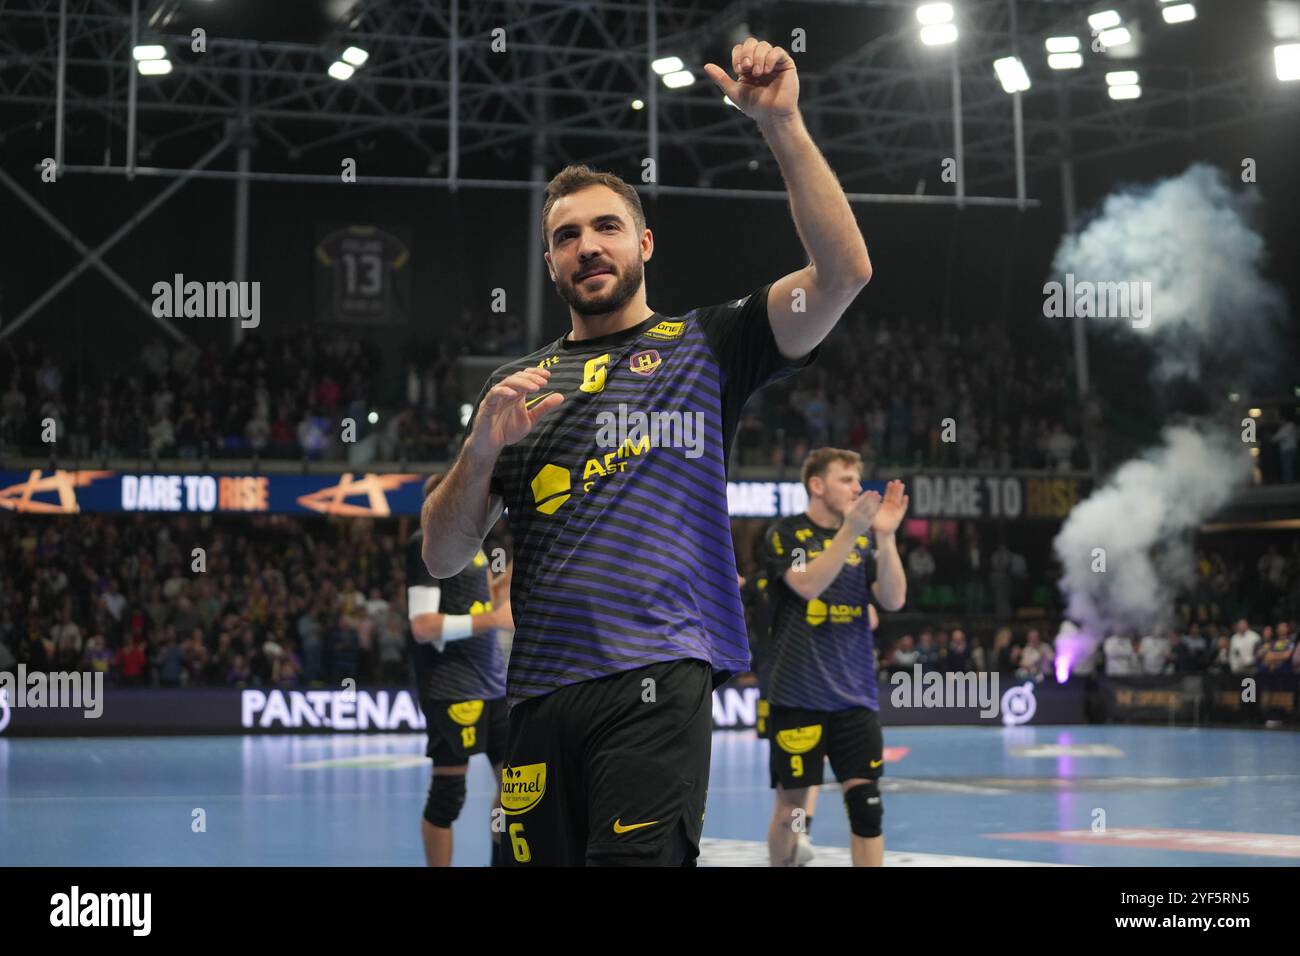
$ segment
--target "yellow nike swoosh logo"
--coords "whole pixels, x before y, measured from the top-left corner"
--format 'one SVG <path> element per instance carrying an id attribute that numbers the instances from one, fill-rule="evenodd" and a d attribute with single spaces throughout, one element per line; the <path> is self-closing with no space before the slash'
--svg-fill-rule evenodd
<path id="1" fill-rule="evenodd" d="M 533 399 L 525 401 L 525 408 L 530 409 L 533 405 L 552 394 L 556 393 L 552 391 L 534 397 Z"/>
<path id="2" fill-rule="evenodd" d="M 613 825 L 613 829 L 616 834 L 620 834 L 657 824 L 660 821 L 652 821 L 627 825 L 621 825 L 621 818 L 615 821 Z"/>
<path id="3" fill-rule="evenodd" d="M 870 760 L 870 767 L 873 769 L 878 767 L 882 765 L 884 761 L 883 760 Z"/>

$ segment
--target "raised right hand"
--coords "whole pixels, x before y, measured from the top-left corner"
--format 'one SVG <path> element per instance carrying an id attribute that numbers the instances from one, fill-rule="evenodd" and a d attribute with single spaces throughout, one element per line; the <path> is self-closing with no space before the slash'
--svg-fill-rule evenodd
<path id="1" fill-rule="evenodd" d="M 476 416 L 473 430 L 467 442 L 485 453 L 497 454 L 508 445 L 516 443 L 528 435 L 541 417 L 560 405 L 564 399 L 560 392 L 552 392 L 539 400 L 528 397 L 549 384 L 550 370 L 542 368 L 528 368 L 510 375 L 488 391 L 481 402 Z"/>

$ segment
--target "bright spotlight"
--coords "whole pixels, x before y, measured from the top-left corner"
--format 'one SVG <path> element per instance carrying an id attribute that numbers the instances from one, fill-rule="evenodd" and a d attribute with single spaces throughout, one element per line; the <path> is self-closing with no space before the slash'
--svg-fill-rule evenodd
<path id="1" fill-rule="evenodd" d="M 1130 100 L 1139 98 L 1141 94 L 1141 87 L 1135 84 L 1133 85 L 1116 85 L 1108 87 L 1108 93 L 1113 100 Z"/>
<path id="2" fill-rule="evenodd" d="M 332 63 L 327 71 L 328 75 L 334 79 L 344 81 L 349 79 L 353 75 L 355 71 L 354 67 L 340 60 Z"/>
<path id="3" fill-rule="evenodd" d="M 1025 68 L 1019 58 L 1012 56 L 995 60 L 993 66 L 996 74 L 1005 92 L 1010 93 L 1020 92 L 1029 89 L 1031 84 Z"/>
<path id="4" fill-rule="evenodd" d="M 368 59 L 369 55 L 367 51 L 355 46 L 349 46 L 342 54 L 342 60 L 355 67 L 362 67 Z"/>
<path id="5" fill-rule="evenodd" d="M 1108 48 L 1123 46 L 1131 42 L 1132 38 L 1130 31 L 1125 27 L 1120 27 L 1103 31 L 1099 34 L 1099 38 L 1104 47 Z"/>
<path id="6" fill-rule="evenodd" d="M 1087 19 L 1089 26 L 1095 31 L 1099 31 L 1111 29 L 1117 26 L 1121 23 L 1121 18 L 1119 13 L 1114 10 L 1107 10 L 1090 15 Z"/>
<path id="7" fill-rule="evenodd" d="M 151 59 L 139 61 L 137 67 L 140 74 L 148 76 L 153 75 L 166 75 L 172 72 L 173 66 L 169 59 Z"/>
<path id="8" fill-rule="evenodd" d="M 138 61 L 158 60 L 166 58 L 166 50 L 164 46 L 159 44 L 144 44 L 133 47 L 133 58 Z"/>
<path id="9" fill-rule="evenodd" d="M 663 76 L 664 85 L 671 89 L 682 88 L 692 85 L 695 81 L 694 75 L 689 70 L 679 70 Z"/>
<path id="10" fill-rule="evenodd" d="M 639 111 L 644 109 L 645 105 L 644 101 L 638 98 L 633 100 L 631 104 L 632 109 Z"/>
<path id="11" fill-rule="evenodd" d="M 1134 85 L 1139 82 L 1139 74 L 1135 71 L 1113 71 L 1105 74 L 1105 78 L 1108 86 L 1115 86 Z"/>
<path id="12" fill-rule="evenodd" d="M 676 56 L 669 56 L 652 61 L 651 67 L 657 75 L 664 76 L 682 70 L 684 65 L 682 60 Z"/>
<path id="13" fill-rule="evenodd" d="M 956 25 L 951 23 L 928 24 L 921 28 L 920 38 L 923 45 L 932 46 L 945 45 L 955 43 L 958 37 L 958 31 Z"/>
<path id="14" fill-rule="evenodd" d="M 1049 67 L 1054 70 L 1078 69 L 1082 67 L 1083 63 L 1083 59 L 1082 54 L 1075 52 L 1068 53 L 1053 53 L 1048 55 L 1047 60 Z"/>
<path id="15" fill-rule="evenodd" d="M 953 19 L 954 13 L 951 4 L 942 2 L 938 3 L 926 3 L 919 6 L 916 10 L 916 18 L 921 25 L 932 25 L 950 23 Z"/>
<path id="16" fill-rule="evenodd" d="M 1080 41 L 1078 37 L 1074 36 L 1056 36 L 1045 39 L 1045 46 L 1048 53 L 1072 53 L 1080 51 Z"/>
<path id="17" fill-rule="evenodd" d="M 1191 3 L 1181 3 L 1162 8 L 1162 16 L 1167 23 L 1174 24 L 1187 22 L 1196 19 L 1195 6 Z"/>
<path id="18" fill-rule="evenodd" d="M 1276 76 L 1282 81 L 1291 81 L 1300 79 L 1300 43 L 1289 43 L 1276 46 L 1274 51 Z"/>

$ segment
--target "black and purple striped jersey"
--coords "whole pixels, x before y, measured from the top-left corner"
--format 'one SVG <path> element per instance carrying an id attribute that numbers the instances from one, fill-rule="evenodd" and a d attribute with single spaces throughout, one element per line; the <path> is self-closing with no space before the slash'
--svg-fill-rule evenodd
<path id="1" fill-rule="evenodd" d="M 807 602 L 787 585 L 783 575 L 798 560 L 812 562 L 832 540 L 837 530 L 816 525 L 803 513 L 778 520 L 765 531 L 766 567 L 769 583 L 767 589 L 772 605 L 770 655 L 765 691 L 772 705 L 824 711 L 861 707 L 878 710 L 878 686 L 868 608 L 877 568 L 868 534 L 859 536 L 839 573 L 818 597 Z"/>
<path id="2" fill-rule="evenodd" d="M 516 627 L 508 672 L 508 698 L 512 704 L 573 684 L 664 661 L 698 658 L 712 665 L 716 681 L 749 666 L 749 649 L 738 585 L 727 498 L 726 465 L 742 407 L 753 392 L 814 362 L 818 351 L 793 362 L 781 356 L 767 314 L 768 285 L 744 298 L 671 317 L 656 313 L 630 329 L 580 341 L 560 340 L 494 371 L 477 400 L 506 376 L 527 367 L 548 367 L 551 381 L 528 402 L 558 391 L 566 398 L 523 440 L 502 450 L 491 479 L 491 491 L 503 497 L 516 556 L 510 598 Z"/>
<path id="3" fill-rule="evenodd" d="M 430 644 L 415 642 L 408 623 L 408 636 L 420 700 L 493 700 L 505 696 L 505 663 L 500 642 L 494 630 L 446 643 L 441 652 Z M 406 580 L 409 603 L 414 588 L 438 588 L 437 613 L 456 615 L 475 614 L 490 610 L 492 605 L 488 574 L 488 559 L 481 550 L 460 573 L 449 579 L 437 579 L 430 575 L 422 557 L 423 532 L 418 531 L 409 539 L 406 549 Z"/>

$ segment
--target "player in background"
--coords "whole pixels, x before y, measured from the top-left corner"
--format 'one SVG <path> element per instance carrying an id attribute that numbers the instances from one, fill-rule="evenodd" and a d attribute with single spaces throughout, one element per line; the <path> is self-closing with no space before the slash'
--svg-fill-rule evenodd
<path id="1" fill-rule="evenodd" d="M 433 761 L 433 774 L 421 825 L 422 840 L 428 866 L 450 866 L 453 846 L 452 827 L 466 800 L 466 779 L 470 755 L 484 752 L 492 765 L 496 791 L 491 818 L 495 822 L 500 801 L 499 784 L 508 730 L 505 691 L 506 663 L 497 631 L 509 632 L 513 628 L 508 592 L 508 573 L 493 581 L 488 558 L 481 549 L 463 570 L 449 579 L 439 580 L 429 575 L 422 558 L 423 534 L 417 530 L 406 546 L 407 604 L 412 651 L 419 701 L 426 719 L 428 736 L 427 754 Z M 491 865 L 498 865 L 501 833 L 492 827 Z M 426 499 L 443 476 L 433 474 L 423 486 Z"/>
<path id="2" fill-rule="evenodd" d="M 883 500 L 877 492 L 861 492 L 861 457 L 850 451 L 823 447 L 809 454 L 801 470 L 809 501 L 806 512 L 779 520 L 766 533 L 768 589 L 772 603 L 770 684 L 771 783 L 777 795 L 769 832 L 769 853 L 772 866 L 797 865 L 798 833 L 806 828 L 809 790 L 821 783 L 827 757 L 842 789 L 852 833 L 851 850 L 854 865 L 881 865 L 883 858 L 882 808 L 878 784 L 883 768 L 883 745 L 878 712 L 878 692 L 870 608 L 873 597 L 886 610 L 898 610 L 906 601 L 906 583 L 894 536 L 909 503 L 900 481 L 889 482 Z"/>

